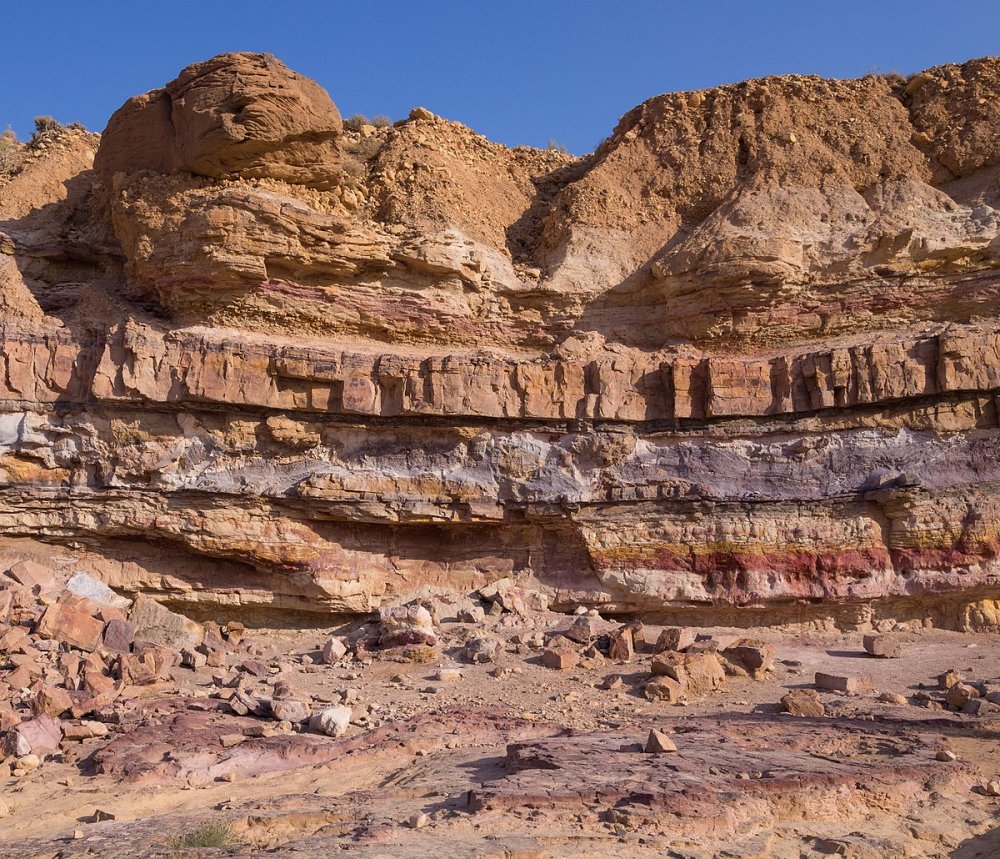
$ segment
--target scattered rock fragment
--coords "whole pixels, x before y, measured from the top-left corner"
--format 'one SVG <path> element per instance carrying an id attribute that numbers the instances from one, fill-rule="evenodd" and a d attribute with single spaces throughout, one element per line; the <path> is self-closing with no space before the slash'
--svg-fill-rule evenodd
<path id="1" fill-rule="evenodd" d="M 748 676 L 758 680 L 763 679 L 765 675 L 773 669 L 774 655 L 774 646 L 761 641 L 749 639 L 740 639 L 722 650 L 723 663 L 727 673 L 737 676 Z"/>
<path id="2" fill-rule="evenodd" d="M 645 745 L 645 752 L 651 754 L 672 753 L 677 751 L 677 746 L 667 734 L 657 729 L 651 729 Z"/>
<path id="3" fill-rule="evenodd" d="M 129 653 L 135 639 L 135 626 L 130 622 L 118 619 L 112 619 L 107 624 L 104 630 L 104 648 L 115 653 Z"/>
<path id="4" fill-rule="evenodd" d="M 77 571 L 68 581 L 65 587 L 68 592 L 87 599 L 100 606 L 109 606 L 123 609 L 127 609 L 132 603 L 132 601 L 117 594 L 103 582 L 82 571 Z"/>
<path id="5" fill-rule="evenodd" d="M 435 119 L 435 115 L 430 111 L 422 106 L 412 108 L 409 114 L 409 120 L 424 121 L 430 121 Z"/>
<path id="6" fill-rule="evenodd" d="M 457 613 L 457 621 L 461 623 L 468 623 L 475 624 L 482 623 L 485 619 L 485 610 L 480 606 L 461 608 Z"/>
<path id="7" fill-rule="evenodd" d="M 781 701 L 784 711 L 794 716 L 811 717 L 825 717 L 825 707 L 815 690 L 801 689 L 793 689 L 782 697 Z"/>
<path id="8" fill-rule="evenodd" d="M 725 671 L 721 661 L 715 652 L 695 653 L 681 653 L 666 651 L 653 657 L 650 668 L 651 672 L 654 676 L 666 676 L 676 681 L 687 694 L 694 696 L 708 695 L 725 685 Z"/>
<path id="9" fill-rule="evenodd" d="M 322 710 L 312 715 L 309 721 L 309 726 L 311 730 L 333 737 L 340 737 L 346 732 L 350 724 L 352 713 L 351 708 L 341 705 L 336 705 Z"/>
<path id="10" fill-rule="evenodd" d="M 503 643 L 498 639 L 491 636 L 477 636 L 470 639 L 466 644 L 462 652 L 463 657 L 468 661 L 474 663 L 493 663 L 503 653 L 504 649 Z"/>
<path id="11" fill-rule="evenodd" d="M 945 699 L 948 704 L 957 709 L 961 709 L 972 700 L 980 698 L 980 692 L 976 687 L 968 683 L 962 682 L 957 682 L 947 689 Z"/>
<path id="12" fill-rule="evenodd" d="M 577 666 L 581 660 L 579 654 L 574 651 L 567 648 L 555 647 L 557 648 L 549 647 L 544 650 L 542 656 L 542 664 L 546 667 L 558 670 L 568 670 Z"/>
<path id="13" fill-rule="evenodd" d="M 900 658 L 901 654 L 901 646 L 898 639 L 890 635 L 882 634 L 867 634 L 863 636 L 863 646 L 866 652 L 871 656 L 881 658 Z"/>
<path id="14" fill-rule="evenodd" d="M 29 559 L 15 564 L 5 572 L 7 576 L 36 594 L 44 590 L 55 588 L 54 572 L 48 568 Z"/>
<path id="15" fill-rule="evenodd" d="M 627 625 L 609 634 L 608 657 L 617 662 L 626 663 L 631 661 L 634 655 L 634 641 L 635 627 Z"/>
<path id="16" fill-rule="evenodd" d="M 62 729 L 58 721 L 46 714 L 42 713 L 13 727 L 3 738 L 0 748 L 5 754 L 19 757 L 29 754 L 42 754 L 54 751 L 58 748 L 63 735 Z"/>
<path id="17" fill-rule="evenodd" d="M 204 630 L 200 625 L 178 613 L 171 611 L 154 600 L 140 597 L 135 603 L 129 615 L 129 621 L 134 627 L 136 640 L 145 641 L 178 651 L 186 647 L 195 648 L 200 644 L 204 636 Z"/>
<path id="18" fill-rule="evenodd" d="M 867 675 L 854 676 L 834 675 L 816 672 L 814 684 L 821 689 L 840 692 L 849 695 L 857 695 L 863 692 L 873 691 L 875 687 L 873 678 Z"/>
<path id="19" fill-rule="evenodd" d="M 81 742 L 85 740 L 107 736 L 109 729 L 107 725 L 99 721 L 91 720 L 84 720 L 74 723 L 72 722 L 64 723 L 63 728 L 64 733 L 63 737 L 63 741 Z"/>
<path id="20" fill-rule="evenodd" d="M 695 633 L 693 629 L 682 627 L 667 627 L 662 630 L 654 646 L 654 653 L 660 653 L 666 651 L 683 651 L 695 643 Z"/>
<path id="21" fill-rule="evenodd" d="M 101 645 L 104 628 L 104 623 L 86 612 L 76 608 L 74 604 L 66 602 L 60 602 L 47 607 L 36 630 L 41 637 L 65 642 L 81 650 L 94 651 Z"/>
<path id="22" fill-rule="evenodd" d="M 646 698 L 651 701 L 663 701 L 669 703 L 678 703 L 684 696 L 684 688 L 681 683 L 672 677 L 666 676 L 654 676 L 644 684 L 643 691 Z"/>
<path id="23" fill-rule="evenodd" d="M 433 646 L 437 644 L 438 638 L 430 612 L 421 605 L 405 605 L 385 608 L 380 611 L 378 636 L 378 645 L 383 648 L 392 648 L 410 645 L 424 645 Z"/>
<path id="24" fill-rule="evenodd" d="M 963 679 L 962 674 L 955 669 L 950 669 L 937 676 L 938 689 L 946 690 Z"/>
<path id="25" fill-rule="evenodd" d="M 322 662 L 329 665 L 335 664 L 345 657 L 348 651 L 348 648 L 343 639 L 337 636 L 331 636 L 325 643 L 321 653 L 321 658 Z"/>

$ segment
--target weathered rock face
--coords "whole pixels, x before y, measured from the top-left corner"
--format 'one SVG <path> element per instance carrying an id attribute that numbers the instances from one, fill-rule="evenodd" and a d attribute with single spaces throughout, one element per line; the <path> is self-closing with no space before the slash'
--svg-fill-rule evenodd
<path id="1" fill-rule="evenodd" d="M 593 155 L 582 158 L 492 144 L 457 124 L 421 115 L 390 128 L 346 131 L 324 91 L 267 56 L 228 54 L 189 68 L 165 88 L 128 101 L 99 141 L 74 131 L 0 188 L 0 266 L 4 345 L 0 395 L 0 523 L 12 557 L 43 539 L 129 593 L 150 592 L 181 602 L 318 612 L 371 610 L 398 594 L 428 584 L 470 589 L 507 575 L 548 590 L 556 602 L 742 623 L 824 620 L 863 627 L 887 618 L 966 628 L 1000 623 L 1000 415 L 1000 59 L 932 69 L 908 80 L 870 76 L 857 82 L 786 77 L 652 99 L 631 111 Z"/>
<path id="2" fill-rule="evenodd" d="M 343 130 L 341 117 L 327 94 L 318 84 L 291 71 L 271 55 L 227 54 L 188 67 L 166 87 L 131 99 L 112 116 L 95 160 L 95 169 L 108 181 L 118 172 L 131 173 L 146 170 L 163 173 L 179 170 L 213 179 L 227 176 L 266 177 L 317 187 L 327 187 L 338 177 L 336 139 Z"/>

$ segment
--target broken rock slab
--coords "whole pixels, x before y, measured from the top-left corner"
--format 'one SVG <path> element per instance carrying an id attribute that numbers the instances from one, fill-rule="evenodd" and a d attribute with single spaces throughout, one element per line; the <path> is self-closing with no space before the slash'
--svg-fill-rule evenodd
<path id="1" fill-rule="evenodd" d="M 104 627 L 103 622 L 68 603 L 60 602 L 47 607 L 35 631 L 40 637 L 66 643 L 77 648 L 90 652 L 97 650 L 101 646 Z"/>
<path id="2" fill-rule="evenodd" d="M 135 627 L 135 640 L 145 641 L 178 651 L 185 648 L 194 648 L 200 645 L 205 631 L 202 626 L 183 616 L 168 609 L 154 600 L 146 598 L 138 598 L 130 613 L 129 622 Z"/>
<path id="3" fill-rule="evenodd" d="M 7 732 L 0 746 L 4 754 L 19 757 L 29 754 L 39 755 L 54 751 L 58 748 L 63 735 L 62 728 L 57 720 L 44 713 L 29 720 L 24 721 Z"/>
<path id="4" fill-rule="evenodd" d="M 683 651 L 695 643 L 695 633 L 693 629 L 682 627 L 666 627 L 660 634 L 654 646 L 654 653 L 660 653 L 666 651 Z"/>
<path id="5" fill-rule="evenodd" d="M 843 675 L 831 675 L 816 671 L 814 684 L 821 689 L 840 692 L 850 695 L 856 695 L 863 692 L 874 691 L 875 687 L 874 680 L 870 675 L 847 676 Z"/>
<path id="6" fill-rule="evenodd" d="M 760 681 L 773 668 L 774 654 L 774 646 L 764 642 L 751 639 L 741 639 L 723 650 L 722 655 L 726 672 L 736 676 L 748 676 Z"/>
<path id="7" fill-rule="evenodd" d="M 333 737 L 342 736 L 348 729 L 352 714 L 351 708 L 341 705 L 337 705 L 322 710 L 312 715 L 309 721 L 309 726 L 311 730 Z"/>
<path id="8" fill-rule="evenodd" d="M 381 609 L 379 618 L 378 643 L 380 647 L 389 648 L 410 645 L 421 645 L 436 646 L 438 639 L 431 614 L 423 605 L 394 606 Z"/>
<path id="9" fill-rule="evenodd" d="M 321 655 L 321 661 L 326 664 L 335 664 L 341 660 L 347 654 L 348 650 L 347 646 L 341 638 L 336 636 L 332 636 L 324 645 Z"/>
<path id="10" fill-rule="evenodd" d="M 825 715 L 825 707 L 815 690 L 801 689 L 796 689 L 788 692 L 781 700 L 784 711 L 794 716 L 809 717 L 821 717 Z"/>
<path id="11" fill-rule="evenodd" d="M 132 605 L 132 600 L 117 594 L 103 582 L 83 571 L 77 571 L 69 580 L 66 585 L 66 590 L 76 595 L 90 600 L 98 605 L 126 609 Z"/>
<path id="12" fill-rule="evenodd" d="M 542 655 L 542 664 L 546 667 L 558 670 L 568 670 L 578 666 L 580 659 L 580 655 L 574 651 L 567 648 L 556 647 L 554 648 L 547 648 Z"/>
<path id="13" fill-rule="evenodd" d="M 867 654 L 874 657 L 883 658 L 901 658 L 901 646 L 899 642 L 895 637 L 884 634 L 867 634 L 863 636 L 863 646 Z"/>
<path id="14" fill-rule="evenodd" d="M 37 593 L 43 590 L 54 588 L 55 584 L 53 571 L 42 565 L 30 560 L 26 560 L 17 563 L 6 571 L 6 575 L 23 586 Z"/>
<path id="15" fill-rule="evenodd" d="M 651 729 L 645 745 L 645 752 L 651 754 L 673 753 L 677 751 L 677 747 L 669 735 L 662 731 L 655 729 Z"/>

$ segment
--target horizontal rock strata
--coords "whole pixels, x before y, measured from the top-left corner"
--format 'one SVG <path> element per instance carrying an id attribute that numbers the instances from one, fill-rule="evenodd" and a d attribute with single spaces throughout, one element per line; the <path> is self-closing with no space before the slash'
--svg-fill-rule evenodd
<path id="1" fill-rule="evenodd" d="M 584 158 L 496 146 L 457 124 L 419 114 L 388 129 L 345 130 L 326 93 L 269 57 L 226 54 L 123 106 L 101 140 L 72 130 L 0 186 L 0 527 L 11 559 L 37 541 L 60 545 L 116 587 L 214 611 L 363 612 L 425 584 L 467 590 L 508 575 L 549 591 L 555 603 L 741 623 L 823 621 L 864 626 L 888 618 L 958 627 L 994 627 L 1000 622 L 1000 495 L 997 478 L 1000 305 L 1000 63 L 991 59 L 931 70 L 909 80 L 781 78 L 653 99 L 628 114 L 596 152 Z"/>

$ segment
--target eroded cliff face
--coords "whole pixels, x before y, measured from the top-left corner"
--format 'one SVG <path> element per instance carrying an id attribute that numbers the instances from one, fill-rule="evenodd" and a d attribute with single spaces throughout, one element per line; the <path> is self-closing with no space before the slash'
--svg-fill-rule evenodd
<path id="1" fill-rule="evenodd" d="M 0 550 L 20 558 L 47 543 L 64 563 L 90 569 L 126 592 L 147 591 L 194 609 L 241 605 L 249 612 L 359 612 L 426 585 L 468 590 L 507 575 L 550 592 L 555 603 L 732 623 L 832 622 L 860 627 L 890 618 L 959 628 L 1000 624 L 1000 420 L 1000 60 L 984 59 L 897 79 L 774 78 L 652 99 L 629 112 L 595 153 L 579 160 L 556 152 L 505 148 L 422 110 L 389 129 L 346 130 L 326 92 L 267 55 L 229 54 L 186 69 L 163 89 L 131 99 L 113 116 L 103 137 L 67 130 L 0 186 L 0 306 L 4 344 L 0 385 Z"/>

